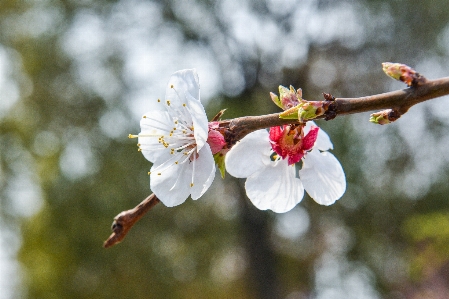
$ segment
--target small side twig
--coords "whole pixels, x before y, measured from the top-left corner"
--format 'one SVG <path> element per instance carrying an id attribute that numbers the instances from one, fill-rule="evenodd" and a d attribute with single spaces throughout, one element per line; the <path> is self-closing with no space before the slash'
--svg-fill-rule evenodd
<path id="1" fill-rule="evenodd" d="M 115 217 L 113 222 L 112 227 L 113 232 L 109 238 L 104 242 L 103 247 L 108 248 L 122 241 L 128 232 L 139 219 L 141 218 L 160 201 L 154 193 L 150 195 L 134 208 L 120 213 Z"/>

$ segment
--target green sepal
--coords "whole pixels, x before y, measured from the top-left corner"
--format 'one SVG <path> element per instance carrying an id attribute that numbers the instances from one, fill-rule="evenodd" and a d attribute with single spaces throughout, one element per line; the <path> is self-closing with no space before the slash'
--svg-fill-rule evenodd
<path id="1" fill-rule="evenodd" d="M 317 117 L 316 110 L 317 110 L 316 107 L 315 107 L 311 105 L 305 105 L 301 106 L 298 112 L 298 119 L 302 122 L 313 119 Z M 305 107 L 307 108 L 304 108 Z"/>
<path id="2" fill-rule="evenodd" d="M 224 155 L 221 151 L 213 155 L 214 159 L 215 162 L 221 174 L 221 176 L 224 180 L 225 176 L 225 169 L 226 171 L 225 164 L 225 153 Z"/>
<path id="3" fill-rule="evenodd" d="M 293 119 L 297 120 L 298 118 L 298 111 L 301 107 L 302 104 L 300 104 L 296 106 L 286 110 L 283 112 L 279 114 L 279 118 L 284 119 Z"/>

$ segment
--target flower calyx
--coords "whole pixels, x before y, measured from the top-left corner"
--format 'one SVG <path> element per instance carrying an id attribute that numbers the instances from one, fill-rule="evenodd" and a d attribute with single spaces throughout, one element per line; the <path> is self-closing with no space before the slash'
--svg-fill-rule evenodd
<path id="1" fill-rule="evenodd" d="M 213 121 L 208 123 L 208 127 L 209 127 L 207 143 L 208 143 L 211 149 L 213 155 L 214 161 L 218 168 L 223 179 L 225 176 L 225 155 L 229 150 L 225 139 L 223 133 L 224 135 L 223 129 L 219 127 L 219 121 Z M 223 110 L 216 115 L 222 114 L 225 111 Z M 213 120 L 217 120 L 220 118 L 216 116 Z"/>

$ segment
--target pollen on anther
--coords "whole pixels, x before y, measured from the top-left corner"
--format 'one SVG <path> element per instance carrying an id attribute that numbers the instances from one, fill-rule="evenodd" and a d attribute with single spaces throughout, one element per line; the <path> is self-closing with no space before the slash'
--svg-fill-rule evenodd
<path id="1" fill-rule="evenodd" d="M 148 172 L 148 175 L 151 175 L 151 172 Z"/>
<path id="2" fill-rule="evenodd" d="M 170 101 L 168 99 L 166 102 L 169 107 L 170 105 Z"/>
<path id="3" fill-rule="evenodd" d="M 159 100 L 158 98 L 157 102 L 161 102 L 160 98 Z"/>
<path id="4" fill-rule="evenodd" d="M 171 83 L 170 88 L 174 88 L 174 85 L 172 84 Z"/>
<path id="5" fill-rule="evenodd" d="M 160 173 L 156 174 L 160 176 L 162 174 Z"/>
<path id="6" fill-rule="evenodd" d="M 186 107 L 186 105 L 187 104 L 183 103 L 183 107 Z"/>
<path id="7" fill-rule="evenodd" d="M 195 185 L 192 183 L 191 182 L 190 187 L 193 187 Z"/>
<path id="8" fill-rule="evenodd" d="M 137 146 L 140 147 L 141 145 L 142 144 L 138 143 Z"/>
<path id="9" fill-rule="evenodd" d="M 143 118 L 146 118 L 146 115 L 144 115 Z"/>
<path id="10" fill-rule="evenodd" d="M 138 148 L 139 153 L 141 150 L 141 148 Z"/>
<path id="11" fill-rule="evenodd" d="M 175 161 L 176 166 L 179 162 L 177 161 Z"/>

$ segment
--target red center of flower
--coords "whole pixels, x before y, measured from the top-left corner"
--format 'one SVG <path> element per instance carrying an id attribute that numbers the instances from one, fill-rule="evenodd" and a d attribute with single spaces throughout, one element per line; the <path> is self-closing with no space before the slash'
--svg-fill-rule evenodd
<path id="1" fill-rule="evenodd" d="M 273 151 L 275 152 L 284 159 L 288 157 L 288 164 L 291 165 L 300 161 L 307 151 L 311 150 L 317 138 L 319 128 L 314 125 L 304 137 L 304 125 L 283 125 L 285 126 L 272 127 L 270 128 L 269 137 Z"/>

